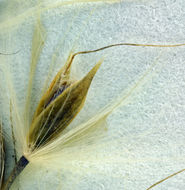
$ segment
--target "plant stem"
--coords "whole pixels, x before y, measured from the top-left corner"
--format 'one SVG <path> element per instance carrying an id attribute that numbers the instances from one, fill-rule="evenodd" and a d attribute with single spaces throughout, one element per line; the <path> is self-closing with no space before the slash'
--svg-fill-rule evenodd
<path id="1" fill-rule="evenodd" d="M 29 162 L 23 155 L 19 160 L 15 166 L 6 182 L 4 184 L 2 190 L 9 190 L 11 186 L 16 178 L 23 170 L 27 165 Z"/>

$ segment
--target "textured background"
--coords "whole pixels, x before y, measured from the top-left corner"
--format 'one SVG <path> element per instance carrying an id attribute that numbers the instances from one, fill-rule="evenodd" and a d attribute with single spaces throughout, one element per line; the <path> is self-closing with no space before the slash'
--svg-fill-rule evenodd
<path id="1" fill-rule="evenodd" d="M 93 82 L 88 95 L 85 106 L 71 125 L 73 127 L 93 116 L 99 110 L 122 95 L 126 94 L 152 64 L 157 60 L 157 65 L 140 85 L 133 92 L 107 119 L 107 137 L 94 149 L 90 150 L 91 146 L 87 149 L 74 151 L 68 159 L 60 158 L 67 162 L 62 166 L 63 170 L 54 172 L 44 166 L 34 167 L 34 171 L 30 171 L 31 166 L 27 168 L 20 178 L 20 189 L 29 190 L 35 189 L 94 190 L 102 189 L 109 190 L 142 190 L 159 180 L 175 172 L 184 168 L 185 158 L 185 129 L 185 64 L 184 52 L 185 47 L 171 48 L 116 47 L 98 53 L 78 56 L 74 61 L 73 74 L 74 78 L 82 77 L 99 59 L 105 59 Z M 54 76 L 66 59 L 70 51 L 90 50 L 114 43 L 126 42 L 137 43 L 169 44 L 184 43 L 185 24 L 184 0 L 132 0 L 122 1 L 114 4 L 108 3 L 81 3 L 73 5 L 60 6 L 57 2 L 63 2 L 59 1 L 45 1 L 42 5 L 41 20 L 47 32 L 47 39 L 41 55 L 34 82 L 32 101 L 32 110 L 34 110 L 44 83 L 48 75 L 48 69 L 53 61 L 53 69 L 52 76 Z M 20 109 L 23 108 L 29 70 L 29 63 L 34 22 L 36 15 L 36 6 L 34 1 L 25 1 L 21 2 L 0 0 L 0 50 L 4 52 L 21 51 L 17 54 L 6 58 L 10 65 L 13 84 L 15 88 Z M 185 186 L 185 174 L 181 174 L 159 185 L 153 189 L 170 190 L 183 190 Z M 7 134 L 9 125 L 5 109 L 1 110 L 4 120 Z M 4 87 L 1 83 L 1 105 L 4 105 L 3 92 Z M 6 163 L 11 171 L 12 158 Z M 8 149 L 12 146 L 8 139 Z M 1 62 L 5 59 L 2 55 Z M 106 146 L 102 145 L 105 141 Z M 72 162 L 75 166 L 71 167 Z"/>

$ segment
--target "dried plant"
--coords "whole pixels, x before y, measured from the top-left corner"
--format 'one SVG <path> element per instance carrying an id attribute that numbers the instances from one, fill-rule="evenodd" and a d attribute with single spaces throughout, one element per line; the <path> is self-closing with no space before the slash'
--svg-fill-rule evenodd
<path id="1" fill-rule="evenodd" d="M 32 53 L 30 65 L 30 72 L 24 117 L 20 118 L 14 95 L 15 95 L 11 85 L 8 81 L 11 96 L 12 94 L 11 101 L 12 109 L 14 113 L 14 128 L 17 133 L 21 133 L 23 146 L 22 155 L 2 188 L 4 190 L 8 190 L 11 186 L 16 178 L 29 163 L 50 158 L 54 158 L 57 154 L 58 150 L 63 146 L 65 147 L 73 141 L 86 135 L 91 129 L 96 127 L 98 123 L 103 120 L 128 97 L 152 70 L 157 63 L 156 62 L 147 69 L 140 79 L 130 90 L 125 96 L 120 98 L 115 102 L 96 115 L 88 121 L 80 125 L 64 134 L 63 133 L 64 129 L 69 126 L 69 125 L 80 111 L 84 105 L 86 97 L 92 81 L 102 62 L 101 60 L 94 66 L 84 78 L 76 81 L 72 80 L 70 74 L 72 64 L 75 56 L 82 54 L 92 53 L 116 46 L 137 46 L 160 47 L 171 47 L 184 46 L 185 44 L 167 45 L 139 44 L 124 43 L 114 44 L 94 50 L 77 52 L 78 53 L 70 53 L 65 65 L 61 68 L 40 100 L 34 114 L 30 126 L 29 123 L 29 114 L 31 102 L 31 97 L 32 85 L 35 72 L 38 63 L 39 57 L 45 42 L 46 36 L 44 28 L 42 25 L 40 20 L 38 20 L 35 29 L 32 42 Z M 4 156 L 2 132 L 0 137 L 1 149 L 1 183 L 2 181 L 4 166 Z M 149 188 L 150 189 L 165 180 L 160 181 Z M 7 73 L 6 79 L 9 80 L 9 76 Z M 24 128 L 29 125 L 29 130 Z"/>
<path id="2" fill-rule="evenodd" d="M 40 158 L 46 154 L 51 154 L 63 140 L 63 144 L 65 144 L 72 139 L 74 139 L 81 134 L 90 129 L 88 128 L 94 127 L 98 121 L 104 118 L 116 108 L 125 97 L 117 102 L 113 106 L 108 108 L 106 111 L 101 113 L 98 117 L 94 118 L 87 124 L 79 127 L 69 132 L 63 136 L 61 135 L 63 131 L 72 121 L 83 107 L 87 94 L 89 88 L 92 80 L 100 66 L 102 61 L 98 62 L 84 78 L 80 80 L 76 81 L 72 81 L 70 77 L 70 72 L 72 63 L 75 57 L 80 54 L 84 54 L 91 53 L 103 50 L 107 48 L 126 45 L 133 46 L 167 47 L 183 46 L 185 44 L 167 45 L 137 44 L 123 43 L 115 44 L 100 48 L 95 50 L 78 52 L 73 54 L 70 54 L 66 63 L 62 68 L 57 74 L 51 83 L 49 87 L 40 100 L 32 119 L 31 125 L 28 132 L 26 136 L 26 146 L 23 152 L 22 156 L 17 163 L 10 176 L 3 187 L 3 190 L 8 190 L 12 184 L 15 179 L 29 163 Z M 33 77 L 39 57 L 41 51 L 44 44 L 45 35 L 43 27 L 39 19 L 37 23 L 33 37 L 32 54 L 29 84 L 28 87 L 28 94 L 26 108 L 27 111 L 29 110 L 30 102 L 30 97 Z M 146 72 L 142 77 L 141 80 L 145 78 L 154 66 L 153 64 Z M 25 119 L 27 116 L 28 112 L 25 113 Z M 129 92 L 131 93 L 136 86 Z M 25 123 L 28 121 L 26 119 Z"/>

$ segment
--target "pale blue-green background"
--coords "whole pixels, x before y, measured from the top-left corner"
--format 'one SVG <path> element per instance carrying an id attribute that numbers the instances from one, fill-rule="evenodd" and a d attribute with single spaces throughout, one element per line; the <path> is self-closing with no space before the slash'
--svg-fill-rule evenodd
<path id="1" fill-rule="evenodd" d="M 152 76 L 148 76 L 139 88 L 127 99 L 127 103 L 116 110 L 107 118 L 109 139 L 119 139 L 119 141 L 110 147 L 116 151 L 124 159 L 122 164 L 116 163 L 108 165 L 104 168 L 98 168 L 96 173 L 86 173 L 80 180 L 72 173 L 53 173 L 42 168 L 35 171 L 35 175 L 21 175 L 25 181 L 20 188 L 26 190 L 45 189 L 84 190 L 96 190 L 100 189 L 111 190 L 142 190 L 159 180 L 185 167 L 185 129 L 185 66 L 184 47 L 172 48 L 117 47 L 94 54 L 80 55 L 74 61 L 73 74 L 76 78 L 81 77 L 101 58 L 105 59 L 93 82 L 86 101 L 85 107 L 71 125 L 71 127 L 86 120 L 92 116 L 101 108 L 111 101 L 124 94 L 134 85 L 150 65 L 158 59 Z M 126 0 L 114 4 L 108 3 L 83 3 L 55 8 L 51 8 L 42 12 L 41 19 L 47 33 L 46 43 L 42 52 L 36 74 L 32 100 L 32 111 L 36 105 L 42 88 L 54 53 L 57 57 L 52 75 L 53 77 L 66 59 L 70 51 L 90 50 L 114 43 L 126 42 L 135 43 L 171 44 L 185 43 L 185 13 L 184 8 L 185 4 L 183 0 Z M 36 15 L 31 5 L 34 1 L 27 2 L 26 9 L 21 10 L 21 3 L 13 6 L 17 8 L 17 15 L 14 7 L 5 20 L 4 16 L 8 2 L 1 0 L 0 5 L 1 10 L 0 37 L 0 51 L 9 52 L 20 50 L 20 52 L 10 58 L 12 77 L 17 94 L 20 110 L 23 108 L 29 69 L 29 63 L 34 22 Z M 185 186 L 185 174 L 180 174 L 153 189 L 170 190 L 183 190 Z M 22 20 L 17 17 L 22 14 L 31 8 L 31 13 Z M 53 4 L 58 1 L 46 1 L 44 6 Z M 12 24 L 11 19 L 20 20 L 16 24 Z M 8 166 L 14 160 L 7 162 Z M 58 177 L 55 181 L 52 176 Z M 6 22 L 11 24 L 5 26 Z M 43 177 L 39 177 L 41 172 Z M 112 177 L 113 173 L 117 177 Z M 1 110 L 2 114 L 6 112 Z M 69 180 L 66 176 L 70 176 Z"/>

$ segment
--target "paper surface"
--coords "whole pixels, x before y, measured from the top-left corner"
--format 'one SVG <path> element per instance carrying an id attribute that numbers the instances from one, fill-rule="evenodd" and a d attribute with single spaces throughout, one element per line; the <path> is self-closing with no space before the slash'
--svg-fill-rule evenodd
<path id="1" fill-rule="evenodd" d="M 27 167 L 16 183 L 20 183 L 20 189 L 29 190 L 35 189 L 88 190 L 104 189 L 109 190 L 142 190 L 173 173 L 184 168 L 185 158 L 185 149 L 184 145 L 185 139 L 185 133 L 184 129 L 185 123 L 185 60 L 184 55 L 185 47 L 169 48 L 137 47 L 116 47 L 101 52 L 85 55 L 80 55 L 75 58 L 72 72 L 75 79 L 81 78 L 100 60 L 104 57 L 104 62 L 95 77 L 90 88 L 84 108 L 68 128 L 70 129 L 89 119 L 105 106 L 128 92 L 140 79 L 153 63 L 157 63 L 150 73 L 124 101 L 106 120 L 106 127 L 101 123 L 106 133 L 105 137 L 97 139 L 98 143 L 92 143 L 88 146 L 79 143 L 70 149 L 71 153 L 60 158 L 63 162 L 62 169 L 57 170 L 58 165 L 50 167 L 43 165 L 33 164 Z M 51 76 L 48 80 L 50 81 L 65 62 L 71 50 L 75 52 L 79 51 L 96 49 L 110 44 L 123 42 L 134 43 L 167 44 L 184 43 L 185 24 L 184 1 L 158 0 L 145 1 L 135 0 L 129 0 L 116 3 L 103 3 L 99 2 L 87 3 L 80 3 L 56 7 L 57 1 L 46 1 L 40 6 L 43 10 L 41 14 L 41 20 L 45 28 L 47 35 L 46 41 L 37 67 L 33 88 L 31 110 L 32 115 L 41 94 L 50 69 Z M 6 11 L 2 12 L 0 27 L 0 52 L 4 53 L 19 52 L 10 56 L 0 55 L 1 64 L 7 64 L 11 72 L 11 81 L 16 93 L 19 110 L 23 112 L 28 81 L 31 47 L 34 24 L 37 18 L 36 12 L 38 5 L 27 2 L 22 4 L 15 1 L 16 7 L 19 7 L 17 15 L 12 12 L 4 19 Z M 182 173 L 155 187 L 154 189 L 183 190 L 185 186 L 185 173 Z M 9 115 L 4 103 L 7 96 L 3 82 L 5 78 L 1 73 L 1 113 L 8 138 L 11 139 Z M 12 157 L 13 153 L 11 140 L 6 140 L 9 158 L 7 173 L 11 171 L 14 161 Z M 0 0 L 0 7 L 13 4 Z"/>

